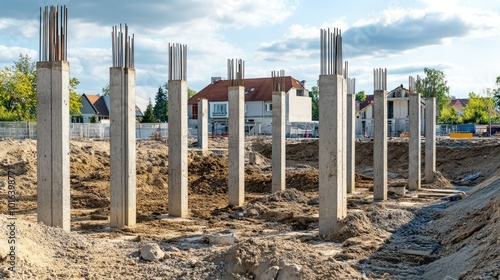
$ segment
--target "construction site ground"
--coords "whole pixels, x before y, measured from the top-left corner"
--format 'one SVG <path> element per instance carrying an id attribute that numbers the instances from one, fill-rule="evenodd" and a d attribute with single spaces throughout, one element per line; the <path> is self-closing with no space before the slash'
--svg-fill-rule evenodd
<path id="1" fill-rule="evenodd" d="M 264 137 L 247 137 L 245 145 L 246 160 L 245 179 L 245 203 L 243 207 L 227 207 L 227 138 L 210 139 L 211 154 L 204 154 L 192 147 L 189 154 L 189 218 L 168 218 L 168 148 L 165 140 L 137 141 L 137 225 L 121 229 L 110 228 L 108 220 L 110 199 L 109 141 L 84 139 L 71 141 L 71 233 L 36 222 L 37 194 L 37 163 L 36 140 L 0 140 L 0 277 L 15 279 L 446 279 L 500 279 L 500 143 L 499 139 L 438 140 L 436 181 L 422 183 L 422 190 L 404 193 L 390 191 L 388 201 L 373 201 L 373 142 L 356 142 L 356 192 L 348 195 L 348 215 L 334 231 L 324 236 L 318 235 L 318 140 L 288 140 L 286 149 L 287 159 L 286 190 L 271 194 L 271 140 Z M 400 189 L 408 183 L 408 141 L 391 139 L 388 144 L 388 184 L 391 190 Z M 16 226 L 15 239 L 16 260 L 14 271 L 9 270 L 9 219 L 7 191 L 7 169 L 15 174 L 16 208 L 14 214 Z M 164 255 L 153 262 L 141 258 L 140 248 L 157 243 Z M 225 231 L 236 236 L 234 244 L 221 245 L 209 243 L 208 236 Z M 456 189 L 467 194 L 460 200 L 447 199 Z M 255 165 L 248 164 L 249 153 L 255 153 Z"/>

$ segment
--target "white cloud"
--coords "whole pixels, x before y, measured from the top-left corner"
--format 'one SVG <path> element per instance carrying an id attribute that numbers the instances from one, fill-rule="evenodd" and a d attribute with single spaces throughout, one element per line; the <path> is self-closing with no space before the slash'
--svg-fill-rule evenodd
<path id="1" fill-rule="evenodd" d="M 0 45 L 0 64 L 4 64 L 5 66 L 9 66 L 13 65 L 13 61 L 17 61 L 19 57 L 20 54 L 26 54 L 30 57 L 32 58 L 37 57 L 37 51 L 36 51 L 32 49 L 15 46 L 14 47 L 10 47 L 2 45 Z"/>
<path id="2" fill-rule="evenodd" d="M 271 1 L 265 0 L 241 0 L 237 1 L 231 0 L 214 0 L 214 9 L 217 21 L 231 27 L 235 28 L 242 27 L 246 25 L 252 26 L 256 26 L 270 24 L 274 24 L 282 21 L 289 17 L 294 11 L 297 5 L 297 1 L 283 0 L 275 0 Z"/>

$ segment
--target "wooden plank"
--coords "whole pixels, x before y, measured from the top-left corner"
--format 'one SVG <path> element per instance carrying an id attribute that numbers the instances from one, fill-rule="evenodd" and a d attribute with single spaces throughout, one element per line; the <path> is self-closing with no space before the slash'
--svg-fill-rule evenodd
<path id="1" fill-rule="evenodd" d="M 403 254 L 404 254 L 420 256 L 424 256 L 426 257 L 431 256 L 432 252 L 432 250 L 418 250 L 404 249 L 399 252 Z"/>
<path id="2" fill-rule="evenodd" d="M 446 197 L 451 195 L 448 193 L 419 193 L 418 196 L 418 198 L 422 198 L 439 197 Z"/>
<path id="3" fill-rule="evenodd" d="M 420 190 L 422 191 L 436 193 L 434 192 L 443 193 L 453 194 L 463 192 L 459 190 L 447 189 L 433 189 L 421 188 Z"/>

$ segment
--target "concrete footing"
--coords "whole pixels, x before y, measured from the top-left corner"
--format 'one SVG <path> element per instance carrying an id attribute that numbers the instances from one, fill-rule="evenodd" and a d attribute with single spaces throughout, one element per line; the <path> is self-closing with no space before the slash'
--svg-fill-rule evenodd
<path id="1" fill-rule="evenodd" d="M 374 200 L 387 200 L 387 92 L 384 90 L 374 90 L 374 140 L 373 145 L 374 165 L 373 169 L 374 175 Z"/>
<path id="2" fill-rule="evenodd" d="M 203 98 L 198 101 L 198 128 L 197 132 L 198 136 L 198 148 L 199 148 L 203 150 L 208 150 L 208 100 Z"/>
<path id="3" fill-rule="evenodd" d="M 285 93 L 282 91 L 273 91 L 272 96 L 272 108 L 273 112 L 272 129 L 272 192 L 275 192 L 285 190 L 286 186 L 286 152 L 285 150 L 286 138 L 285 107 Z"/>
<path id="4" fill-rule="evenodd" d="M 168 204 L 169 216 L 176 217 L 188 217 L 188 149 L 187 145 L 188 137 L 187 112 L 187 93 L 188 89 L 186 80 L 170 80 L 168 83 L 169 95 L 168 93 L 169 101 L 168 106 L 169 118 L 168 143 L 169 151 L 168 162 L 169 166 L 168 170 L 169 174 L 168 181 Z"/>
<path id="5" fill-rule="evenodd" d="M 228 122 L 228 132 L 229 136 L 228 143 L 228 158 L 229 162 L 228 179 L 228 201 L 230 206 L 242 206 L 244 202 L 244 139 L 244 86 L 234 86 L 228 88 L 228 105 L 229 109 Z"/>
<path id="6" fill-rule="evenodd" d="M 345 166 L 344 152 L 345 138 L 345 123 L 343 123 L 346 105 L 346 92 L 345 79 L 340 75 L 320 75 L 319 84 L 320 93 L 319 96 L 319 129 L 320 133 L 319 142 L 319 229 L 320 235 L 328 234 L 331 230 L 337 226 L 338 222 L 347 216 L 347 206 Z"/>
<path id="7" fill-rule="evenodd" d="M 431 182 L 435 180 L 436 164 L 436 97 L 429 97 L 425 99 L 425 156 L 425 182 Z"/>
<path id="8" fill-rule="evenodd" d="M 416 190 L 420 189 L 421 185 L 421 109 L 420 111 L 421 103 L 421 98 L 419 93 L 409 94 L 409 169 L 408 186 L 409 190 Z"/>
<path id="9" fill-rule="evenodd" d="M 58 227 L 70 231 L 70 160 L 69 155 L 70 151 L 69 140 L 69 77 L 70 69 L 68 61 L 54 61 L 50 62 L 37 62 L 37 69 L 37 192 L 37 220 L 49 226 Z"/>
<path id="10" fill-rule="evenodd" d="M 135 69 L 119 67 L 112 67 L 110 70 L 110 227 L 122 228 L 126 226 L 132 226 L 136 224 L 136 134 L 135 127 L 136 123 L 135 96 Z"/>

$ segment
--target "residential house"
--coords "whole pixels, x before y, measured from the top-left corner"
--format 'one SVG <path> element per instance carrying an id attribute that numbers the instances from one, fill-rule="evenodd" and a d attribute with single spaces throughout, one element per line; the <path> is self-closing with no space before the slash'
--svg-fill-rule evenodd
<path id="1" fill-rule="evenodd" d="M 90 123 L 93 117 L 95 116 L 95 122 L 102 123 L 109 122 L 110 102 L 110 96 L 104 96 L 87 94 L 83 94 L 81 102 L 82 103 L 81 112 L 81 118 L 80 122 L 86 123 Z M 136 105 L 136 118 L 140 119 L 143 115 L 142 111 Z"/>
<path id="2" fill-rule="evenodd" d="M 272 130 L 272 77 L 266 78 L 258 78 L 244 79 L 245 109 L 245 132 L 251 134 L 270 134 Z M 228 106 L 228 80 L 224 80 L 219 77 L 215 77 L 210 84 L 188 100 L 188 114 L 191 126 L 196 126 L 198 117 L 198 101 L 202 98 L 207 99 L 209 104 L 208 108 L 209 122 L 212 132 L 217 134 L 227 132 Z M 305 86 L 305 81 L 300 81 L 290 76 L 285 76 L 286 115 L 286 121 L 287 125 L 296 122 L 311 122 L 312 114 L 311 99 Z"/>
<path id="3" fill-rule="evenodd" d="M 398 136 L 403 132 L 409 132 L 409 101 L 408 90 L 401 85 L 400 86 L 392 90 L 387 93 L 387 130 L 389 136 Z M 374 95 L 366 95 L 366 101 L 359 103 L 359 109 L 356 116 L 356 133 L 357 137 L 373 137 L 374 114 L 374 110 L 373 106 L 374 102 Z M 421 126 L 422 132 L 424 127 L 424 117 L 425 103 L 422 98 L 421 107 Z"/>
<path id="4" fill-rule="evenodd" d="M 465 98 L 461 99 L 451 99 L 450 101 L 450 105 L 456 108 L 458 116 L 460 117 L 463 113 L 464 109 L 468 103 L 469 101 L 469 99 Z"/>

